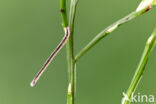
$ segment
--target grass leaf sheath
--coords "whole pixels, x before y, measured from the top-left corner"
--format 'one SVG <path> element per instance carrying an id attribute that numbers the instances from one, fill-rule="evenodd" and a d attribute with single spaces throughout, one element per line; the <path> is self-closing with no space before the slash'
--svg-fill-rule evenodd
<path id="1" fill-rule="evenodd" d="M 67 52 L 67 57 L 68 69 L 69 83 L 68 87 L 67 100 L 67 104 L 75 104 L 76 87 L 76 65 L 74 57 L 74 42 L 73 38 L 74 34 L 74 25 L 75 19 L 76 9 L 78 1 L 79 0 L 71 0 L 70 8 L 69 19 L 69 26 L 71 31 L 70 32 L 70 36 L 66 46 Z"/>

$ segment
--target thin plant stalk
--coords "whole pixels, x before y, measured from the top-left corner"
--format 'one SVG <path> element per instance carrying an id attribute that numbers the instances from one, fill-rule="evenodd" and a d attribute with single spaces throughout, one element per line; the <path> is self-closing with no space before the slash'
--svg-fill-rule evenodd
<path id="1" fill-rule="evenodd" d="M 133 12 L 121 19 L 117 21 L 111 25 L 106 28 L 94 37 L 81 51 L 76 55 L 75 60 L 77 61 L 85 54 L 94 46 L 101 40 L 104 38 L 116 29 L 123 24 L 128 22 L 145 13 L 151 9 L 154 4 L 153 2 L 150 2 L 148 5 L 142 8 L 141 8 L 140 4 L 136 11 Z"/>
<path id="2" fill-rule="evenodd" d="M 67 58 L 68 68 L 69 82 L 68 89 L 67 100 L 67 104 L 75 104 L 76 87 L 76 65 L 74 57 L 74 45 L 73 47 L 74 43 L 73 37 L 74 33 L 74 25 L 75 19 L 76 9 L 78 1 L 79 0 L 71 0 L 70 8 L 69 19 L 69 26 L 71 31 L 70 32 L 70 36 L 66 46 L 67 52 Z"/>
<path id="3" fill-rule="evenodd" d="M 67 54 L 68 72 L 68 74 L 69 82 L 67 96 L 67 104 L 75 104 L 76 86 L 76 64 L 77 60 L 87 52 L 96 44 L 103 38 L 113 31 L 121 25 L 135 18 L 140 15 L 141 15 L 150 10 L 152 5 L 156 4 L 156 0 L 143 0 L 143 3 L 140 4 L 136 11 L 132 12 L 132 13 L 116 22 L 105 29 L 100 33 L 84 48 L 78 53 L 76 57 L 74 57 L 74 42 L 73 38 L 74 34 L 74 26 L 76 10 L 78 0 L 71 0 L 70 10 L 69 17 L 69 23 L 67 17 L 66 4 L 66 0 L 60 0 L 60 10 L 62 18 L 62 25 L 65 32 L 64 38 L 62 40 L 57 47 L 52 53 L 35 77 L 31 83 L 32 88 L 33 87 L 39 79 L 48 66 L 57 54 L 62 48 L 66 43 Z M 145 48 L 145 52 L 144 52 L 142 60 L 140 63 L 143 62 L 138 69 L 137 74 L 135 75 L 131 85 L 127 92 L 128 98 L 132 97 L 131 96 L 132 90 L 133 92 L 142 74 L 142 72 L 144 68 L 145 67 L 141 65 L 145 65 L 148 58 L 150 52 L 155 42 L 154 42 L 156 39 L 156 35 L 154 34 L 149 39 Z M 144 2 L 148 4 L 149 5 L 144 5 Z M 143 69 L 140 69 L 141 68 Z M 127 103 L 127 100 L 126 101 Z"/>
<path id="4" fill-rule="evenodd" d="M 143 73 L 145 69 L 145 67 L 148 61 L 150 54 L 152 50 L 155 45 L 156 41 L 156 27 L 154 31 L 147 41 L 144 49 L 143 54 L 141 58 L 140 62 L 138 66 L 134 76 L 128 89 L 126 95 L 125 93 L 124 97 L 122 101 L 122 104 L 129 104 L 131 99 L 132 93 L 134 93 L 135 89 L 136 89 L 138 84 L 139 84 L 139 80 L 140 82 L 142 75 L 143 77 Z"/>
<path id="5" fill-rule="evenodd" d="M 67 41 L 70 35 L 70 28 L 68 27 L 68 23 L 66 11 L 66 0 L 61 0 L 60 6 L 61 8 L 60 13 L 61 11 L 62 18 L 62 22 L 63 24 L 62 25 L 64 29 L 65 33 L 65 34 L 62 40 L 57 47 L 51 54 L 45 63 L 40 70 L 36 75 L 32 81 L 30 85 L 33 87 L 34 85 L 35 87 L 35 85 L 43 73 L 47 68 L 48 66 L 52 61 L 59 51 L 60 51 Z"/>

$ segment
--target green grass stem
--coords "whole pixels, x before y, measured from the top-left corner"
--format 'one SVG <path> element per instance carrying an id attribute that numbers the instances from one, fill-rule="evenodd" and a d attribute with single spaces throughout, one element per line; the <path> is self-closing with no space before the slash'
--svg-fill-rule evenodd
<path id="1" fill-rule="evenodd" d="M 85 54 L 93 47 L 101 40 L 106 37 L 106 36 L 112 32 L 120 26 L 123 25 L 123 24 L 128 22 L 139 16 L 143 14 L 151 9 L 152 4 L 151 4 L 147 6 L 138 11 L 137 10 L 133 12 L 121 19 L 117 21 L 111 25 L 106 28 L 94 37 L 81 51 L 76 55 L 75 60 L 77 61 Z"/>
<path id="2" fill-rule="evenodd" d="M 145 69 L 145 67 L 147 63 L 151 52 L 153 47 L 155 46 L 156 40 L 156 27 L 154 31 L 147 41 L 142 55 L 141 59 L 136 71 L 134 76 L 129 87 L 125 96 L 126 98 L 123 99 L 122 104 L 129 104 L 130 102 L 131 96 L 133 92 L 134 94 L 135 88 L 136 90 L 138 83 L 139 85 L 139 80 L 140 82 L 142 75 L 143 77 L 143 73 Z"/>

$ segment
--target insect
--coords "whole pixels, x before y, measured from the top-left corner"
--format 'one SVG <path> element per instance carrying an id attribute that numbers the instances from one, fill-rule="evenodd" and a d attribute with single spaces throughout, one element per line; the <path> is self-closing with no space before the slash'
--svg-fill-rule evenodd
<path id="1" fill-rule="evenodd" d="M 65 34 L 62 40 L 56 48 L 51 54 L 48 58 L 47 60 L 39 71 L 34 78 L 30 84 L 31 87 L 35 86 L 35 85 L 43 73 L 47 68 L 48 66 L 52 61 L 59 51 L 60 51 L 67 41 L 70 35 L 70 31 L 69 27 L 66 27 L 64 28 Z"/>

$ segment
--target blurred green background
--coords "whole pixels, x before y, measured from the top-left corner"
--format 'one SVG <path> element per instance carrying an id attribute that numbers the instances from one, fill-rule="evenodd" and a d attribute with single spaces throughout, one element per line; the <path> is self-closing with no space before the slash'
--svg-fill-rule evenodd
<path id="1" fill-rule="evenodd" d="M 31 88 L 29 84 L 38 70 L 39 70 L 52 51 L 57 45 L 63 36 L 64 33 L 61 26 L 61 17 L 59 11 L 59 0 L 0 0 L 0 104 L 66 104 L 67 79 L 66 51 L 64 47 L 49 67 L 35 87 Z M 151 11 L 124 25 L 104 39 L 83 57 L 77 62 L 77 93 L 76 104 L 120 104 L 122 97 L 122 92 L 126 92 L 139 61 L 146 41 L 156 26 L 155 17 L 156 19 L 156 8 L 153 8 Z M 107 26 L 131 12 L 135 10 L 141 0 L 92 0 L 79 0 L 76 19 L 75 30 L 75 53 L 79 52 L 94 36 Z M 156 63 L 155 65 L 156 57 L 156 47 L 152 53 L 143 78 L 136 92 L 140 92 L 142 94 L 151 94 L 156 96 Z M 68 0 L 68 8 L 70 1 Z"/>

